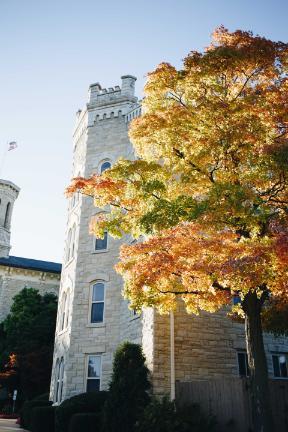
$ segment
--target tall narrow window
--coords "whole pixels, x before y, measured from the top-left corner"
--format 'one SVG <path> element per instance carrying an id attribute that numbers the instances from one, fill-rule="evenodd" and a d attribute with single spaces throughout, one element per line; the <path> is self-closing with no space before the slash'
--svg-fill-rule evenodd
<path id="1" fill-rule="evenodd" d="M 76 229 L 76 225 L 74 224 L 72 229 L 71 242 L 71 258 L 74 257 L 75 249 L 75 245 Z"/>
<path id="2" fill-rule="evenodd" d="M 62 401 L 63 393 L 64 375 L 64 358 L 62 357 L 60 362 L 59 371 L 59 396 L 58 401 L 60 402 Z"/>
<path id="3" fill-rule="evenodd" d="M 272 357 L 273 365 L 274 377 L 279 378 L 288 378 L 288 354 L 286 353 L 280 353 L 278 354 L 273 354 Z"/>
<path id="4" fill-rule="evenodd" d="M 108 235 L 106 231 L 103 238 L 96 238 L 95 241 L 95 250 L 99 251 L 102 250 L 106 250 L 107 248 L 108 239 Z"/>
<path id="5" fill-rule="evenodd" d="M 92 291 L 91 312 L 91 323 L 99 323 L 103 322 L 104 316 L 104 305 L 105 287 L 103 282 L 96 282 L 92 287 Z"/>
<path id="6" fill-rule="evenodd" d="M 61 357 L 61 360 L 57 359 L 56 366 L 56 377 L 55 396 L 55 402 L 61 402 L 62 400 L 63 391 L 64 373 L 64 359 L 65 358 Z"/>
<path id="7" fill-rule="evenodd" d="M 66 248 L 66 261 L 70 261 L 71 247 L 72 231 L 70 227 L 68 234 Z"/>
<path id="8" fill-rule="evenodd" d="M 65 328 L 67 328 L 68 327 L 69 317 L 70 296 L 69 290 L 66 296 L 66 309 L 65 314 L 66 316 L 66 320 L 64 324 Z"/>
<path id="9" fill-rule="evenodd" d="M 111 163 L 107 161 L 103 163 L 102 164 L 100 170 L 100 172 L 101 174 L 108 169 L 112 168 L 111 167 Z"/>
<path id="10" fill-rule="evenodd" d="M 61 331 L 65 328 L 66 318 L 66 310 L 67 304 L 66 306 L 67 300 L 67 296 L 65 292 L 62 299 L 62 313 L 61 326 L 60 331 Z"/>
<path id="11" fill-rule="evenodd" d="M 57 359 L 55 369 L 56 373 L 55 374 L 55 385 L 54 398 L 54 402 L 58 402 L 58 398 L 59 384 L 60 377 L 59 374 L 59 359 Z"/>
<path id="12" fill-rule="evenodd" d="M 238 364 L 239 376 L 244 377 L 246 377 L 250 375 L 250 372 L 248 362 L 248 357 L 246 352 L 244 351 L 239 351 L 237 354 Z"/>
<path id="13" fill-rule="evenodd" d="M 5 228 L 8 228 L 10 216 L 10 212 L 11 204 L 9 201 L 6 208 L 5 218 L 4 225 Z"/>
<path id="14" fill-rule="evenodd" d="M 87 392 L 99 391 L 100 389 L 100 384 L 101 364 L 101 356 L 99 355 L 90 355 L 88 358 L 88 362 L 87 383 Z"/>

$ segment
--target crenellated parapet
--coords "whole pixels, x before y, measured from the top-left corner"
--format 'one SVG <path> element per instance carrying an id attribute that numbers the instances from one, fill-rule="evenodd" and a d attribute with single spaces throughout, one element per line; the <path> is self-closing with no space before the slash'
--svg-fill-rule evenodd
<path id="1" fill-rule="evenodd" d="M 136 102 L 137 98 L 135 96 L 135 86 L 136 78 L 131 75 L 125 75 L 121 77 L 122 82 L 121 87 L 117 85 L 114 87 L 104 88 L 98 83 L 91 84 L 89 88 L 89 95 L 87 107 L 88 109 L 92 109 L 95 107 L 100 107 L 104 105 L 112 105 L 116 103 L 123 102 L 128 100 L 132 102 Z"/>

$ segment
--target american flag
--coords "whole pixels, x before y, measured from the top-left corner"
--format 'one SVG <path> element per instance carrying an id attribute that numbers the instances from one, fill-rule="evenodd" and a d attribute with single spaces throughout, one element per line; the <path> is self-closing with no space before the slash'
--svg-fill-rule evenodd
<path id="1" fill-rule="evenodd" d="M 9 151 L 10 151 L 18 147 L 16 142 L 14 141 L 10 142 L 9 141 L 8 150 Z"/>

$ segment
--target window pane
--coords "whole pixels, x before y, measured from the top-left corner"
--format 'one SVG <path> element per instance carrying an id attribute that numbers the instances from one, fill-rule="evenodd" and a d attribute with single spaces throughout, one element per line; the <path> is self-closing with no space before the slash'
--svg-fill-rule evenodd
<path id="1" fill-rule="evenodd" d="M 104 284 L 102 283 L 97 283 L 93 286 L 93 290 L 92 301 L 104 301 Z"/>
<path id="2" fill-rule="evenodd" d="M 103 172 L 111 167 L 111 163 L 109 162 L 104 162 L 101 166 L 101 173 L 103 173 Z"/>
<path id="3" fill-rule="evenodd" d="M 239 375 L 242 376 L 247 376 L 246 363 L 246 357 L 245 359 L 246 353 L 244 353 L 238 352 L 238 361 Z"/>
<path id="4" fill-rule="evenodd" d="M 100 390 L 100 380 L 98 379 L 88 379 L 87 382 L 87 392 L 95 392 Z"/>
<path id="5" fill-rule="evenodd" d="M 101 358 L 98 356 L 91 356 L 89 357 L 88 368 L 88 378 L 95 378 L 93 377 L 99 378 L 100 376 L 100 370 Z"/>
<path id="6" fill-rule="evenodd" d="M 94 303 L 92 304 L 91 317 L 91 323 L 94 323 L 103 322 L 104 303 Z"/>
<path id="7" fill-rule="evenodd" d="M 103 239 L 101 238 L 96 238 L 95 245 L 95 250 L 100 250 L 107 249 L 107 232 L 104 233 L 104 237 Z"/>
<path id="8" fill-rule="evenodd" d="M 279 358 L 279 363 L 280 367 L 281 377 L 287 377 L 287 371 L 286 356 L 284 355 L 280 355 Z"/>
<path id="9" fill-rule="evenodd" d="M 278 357 L 277 355 L 274 355 L 272 356 L 273 362 L 274 376 L 276 377 L 280 377 L 280 371 Z"/>
<path id="10" fill-rule="evenodd" d="M 236 305 L 241 304 L 241 299 L 238 295 L 234 295 L 233 298 L 233 305 Z"/>

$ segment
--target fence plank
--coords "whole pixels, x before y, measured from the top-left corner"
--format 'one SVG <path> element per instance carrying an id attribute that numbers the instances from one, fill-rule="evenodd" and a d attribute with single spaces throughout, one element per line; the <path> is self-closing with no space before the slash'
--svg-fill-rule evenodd
<path id="1" fill-rule="evenodd" d="M 212 414 L 216 416 L 221 430 L 229 432 L 247 432 L 252 429 L 252 422 L 251 403 L 249 395 L 249 381 L 245 379 L 235 378 L 227 379 L 204 381 L 180 382 L 176 382 L 176 396 L 180 403 L 198 403 L 207 414 Z M 269 384 L 275 432 L 288 432 L 288 382 L 283 380 L 270 380 Z"/>

